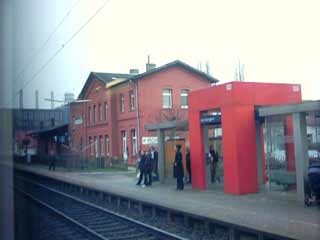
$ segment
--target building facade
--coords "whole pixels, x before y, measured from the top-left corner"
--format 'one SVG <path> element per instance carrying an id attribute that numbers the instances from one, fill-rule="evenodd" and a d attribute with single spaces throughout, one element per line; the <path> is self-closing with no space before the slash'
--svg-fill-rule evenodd
<path id="1" fill-rule="evenodd" d="M 209 87 L 218 81 L 214 78 L 178 60 L 157 68 L 151 69 L 144 73 L 133 75 L 128 74 L 96 73 L 92 72 L 89 76 L 79 96 L 77 101 L 71 104 L 70 123 L 70 129 L 71 141 L 72 146 L 82 152 L 86 158 L 93 159 L 106 156 L 115 157 L 128 161 L 128 164 L 135 164 L 137 156 L 138 149 L 148 149 L 151 145 L 156 144 L 156 140 L 155 133 L 149 132 L 144 129 L 144 125 L 148 124 L 174 120 L 186 120 L 188 117 L 188 92 Z M 186 138 L 188 136 L 180 136 Z"/>
<path id="2" fill-rule="evenodd" d="M 14 149 L 14 153 L 20 156 L 25 155 L 25 150 L 31 155 L 35 155 L 39 152 L 41 143 L 35 139 L 31 137 L 30 133 L 37 131 L 42 131 L 46 129 L 52 128 L 66 124 L 68 124 L 69 118 L 69 108 L 66 104 L 66 106 L 54 109 L 12 109 L 13 121 L 13 127 Z M 29 143 L 27 149 L 25 145 L 24 147 L 23 141 L 28 138 Z M 43 149 L 48 149 L 44 147 L 40 149 L 47 153 L 49 151 Z"/>

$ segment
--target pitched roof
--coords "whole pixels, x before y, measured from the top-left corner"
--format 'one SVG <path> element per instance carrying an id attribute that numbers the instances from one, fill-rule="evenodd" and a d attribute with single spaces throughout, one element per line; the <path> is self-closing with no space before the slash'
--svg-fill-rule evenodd
<path id="1" fill-rule="evenodd" d="M 179 66 L 184 68 L 195 74 L 199 75 L 211 83 L 215 83 L 219 81 L 219 80 L 183 62 L 179 60 L 174 61 L 166 64 L 157 68 L 155 68 L 144 73 L 135 75 L 118 73 L 112 73 L 92 72 L 90 73 L 88 78 L 78 97 L 78 99 L 83 99 L 84 95 L 93 79 L 96 79 L 101 81 L 104 83 L 110 83 L 112 82 L 109 87 L 113 87 L 121 84 L 131 80 L 137 80 L 141 79 L 145 77 L 169 68 L 172 67 Z M 116 81 L 114 80 L 119 80 L 120 79 L 123 81 Z"/>
<path id="2" fill-rule="evenodd" d="M 118 73 L 106 73 L 96 72 L 92 72 L 93 76 L 95 76 L 95 78 L 104 82 L 104 83 L 108 83 L 116 79 L 126 79 L 132 76 L 133 75 L 128 74 Z"/>
<path id="3" fill-rule="evenodd" d="M 141 74 L 135 75 L 128 75 L 131 76 L 124 81 L 122 81 L 116 84 L 113 84 L 112 87 L 116 86 L 130 80 L 137 80 L 150 75 L 161 71 L 167 69 L 171 67 L 178 66 L 182 67 L 194 73 L 199 75 L 204 78 L 208 81 L 212 83 L 217 83 L 219 80 L 213 77 L 208 74 L 197 69 L 179 60 L 174 60 L 176 61 L 171 62 L 159 67 L 148 71 Z"/>
<path id="4" fill-rule="evenodd" d="M 95 72 L 91 72 L 88 77 L 83 88 L 82 89 L 78 97 L 78 99 L 83 99 L 85 94 L 85 93 L 93 80 L 95 79 L 100 81 L 104 83 L 109 83 L 115 80 L 116 79 L 126 79 L 132 76 L 130 74 L 116 73 L 111 73 Z"/>

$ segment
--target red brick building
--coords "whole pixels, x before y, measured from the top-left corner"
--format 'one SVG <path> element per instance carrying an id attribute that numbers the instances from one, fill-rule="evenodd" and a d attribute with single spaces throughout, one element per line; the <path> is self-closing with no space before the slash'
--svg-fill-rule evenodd
<path id="1" fill-rule="evenodd" d="M 76 102 L 71 105 L 70 116 L 71 118 L 69 131 L 71 136 L 71 143 L 74 149 L 82 149 L 86 158 L 93 158 L 106 156 L 110 156 L 124 158 L 128 157 L 128 164 L 134 164 L 136 159 L 136 155 L 139 148 L 149 148 L 147 144 L 155 140 L 150 132 L 144 130 L 144 126 L 147 124 L 160 122 L 168 120 L 183 120 L 188 118 L 188 92 L 208 87 L 212 84 L 217 82 L 218 80 L 178 60 L 156 68 L 150 69 L 144 73 L 135 75 L 111 73 L 101 73 L 91 72 Z"/>

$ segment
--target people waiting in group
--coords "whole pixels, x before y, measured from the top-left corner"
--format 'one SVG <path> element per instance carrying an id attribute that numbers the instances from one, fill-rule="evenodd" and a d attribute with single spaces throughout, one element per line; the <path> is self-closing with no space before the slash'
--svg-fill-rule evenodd
<path id="1" fill-rule="evenodd" d="M 154 173 L 156 181 L 159 181 L 158 165 L 158 153 L 155 148 L 154 146 L 151 147 L 151 151 L 152 167 L 152 172 Z"/>
<path id="2" fill-rule="evenodd" d="M 216 170 L 218 162 L 219 157 L 217 151 L 214 150 L 213 145 L 210 145 L 209 151 L 210 153 L 211 170 L 211 182 L 214 183 L 216 179 L 215 178 L 216 174 Z"/>
<path id="3" fill-rule="evenodd" d="M 181 145 L 176 145 L 175 151 L 176 149 L 175 158 L 173 172 L 174 178 L 176 178 L 177 182 L 177 190 L 183 190 L 184 188 L 183 178 L 184 176 L 184 172 L 182 158 L 181 149 Z"/>
<path id="4" fill-rule="evenodd" d="M 142 179 L 144 180 L 144 184 L 141 186 L 145 187 L 147 182 L 146 183 L 145 170 L 146 155 L 145 152 L 142 150 L 140 150 L 139 155 L 139 159 L 138 168 L 140 172 L 139 177 L 139 179 L 137 183 L 135 184 L 137 185 L 141 185 Z"/>
<path id="5" fill-rule="evenodd" d="M 190 151 L 189 147 L 187 147 L 186 150 L 186 167 L 188 174 L 188 178 L 187 183 L 191 183 L 192 181 L 191 166 Z"/>

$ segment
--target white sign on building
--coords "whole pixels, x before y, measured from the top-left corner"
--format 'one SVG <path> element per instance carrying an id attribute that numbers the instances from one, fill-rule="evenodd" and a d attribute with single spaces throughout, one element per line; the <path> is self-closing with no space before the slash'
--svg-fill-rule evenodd
<path id="1" fill-rule="evenodd" d="M 74 120 L 74 124 L 76 125 L 80 125 L 83 124 L 83 119 L 81 115 L 80 117 L 76 117 Z"/>
<path id="2" fill-rule="evenodd" d="M 158 138 L 156 137 L 142 137 L 142 145 L 154 145 L 158 144 Z"/>

